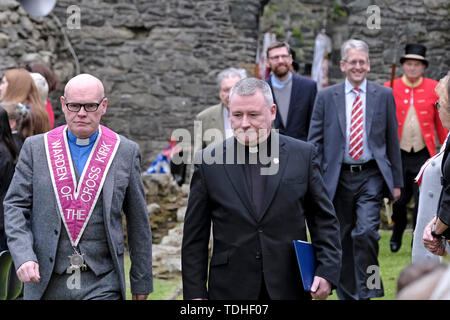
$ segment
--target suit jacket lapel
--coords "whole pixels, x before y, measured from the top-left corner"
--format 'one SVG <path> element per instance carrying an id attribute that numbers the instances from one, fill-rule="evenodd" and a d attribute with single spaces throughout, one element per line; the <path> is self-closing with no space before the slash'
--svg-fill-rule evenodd
<path id="1" fill-rule="evenodd" d="M 295 109 L 295 102 L 298 101 L 297 94 L 302 91 L 300 91 L 301 89 L 299 86 L 299 81 L 297 77 L 293 74 L 292 77 L 291 94 L 289 104 L 288 115 L 286 121 L 286 127 L 288 127 L 291 121 L 294 121 L 292 119 L 297 111 Z"/>
<path id="2" fill-rule="evenodd" d="M 262 207 L 262 211 L 260 215 L 260 219 L 262 219 L 270 205 L 277 191 L 282 177 L 287 164 L 289 155 L 286 149 L 285 142 L 280 142 L 278 134 L 279 148 L 279 155 L 277 156 L 272 147 L 271 164 L 273 166 L 278 165 L 278 170 L 276 174 L 270 175 L 267 176 L 265 196 L 264 199 L 264 203 Z M 272 140 L 277 134 L 272 130 Z M 274 160 L 278 158 L 278 161 Z"/>
<path id="3" fill-rule="evenodd" d="M 226 136 L 224 125 L 224 121 L 222 109 L 222 104 L 220 104 L 216 106 L 216 112 L 213 113 L 211 117 L 211 128 L 216 128 L 220 130 L 223 134 L 224 140 Z"/>
<path id="4" fill-rule="evenodd" d="M 271 78 L 270 75 L 268 79 L 267 77 L 267 81 L 271 89 L 272 94 L 274 101 L 274 102 L 277 106 L 276 112 L 276 116 L 275 120 L 272 125 L 272 128 L 279 128 L 284 130 L 287 126 L 286 124 L 286 127 L 284 126 L 282 121 L 281 120 L 281 115 L 280 115 L 278 106 L 273 89 L 272 84 Z"/>
<path id="5" fill-rule="evenodd" d="M 366 94 L 366 109 L 365 107 L 366 120 L 365 120 L 367 128 L 366 133 L 369 138 L 374 112 L 377 104 L 377 99 L 378 99 L 376 87 L 372 85 L 369 81 L 367 81 Z"/>
<path id="6" fill-rule="evenodd" d="M 344 82 L 340 84 L 342 85 L 337 86 L 334 92 L 333 93 L 334 101 L 339 122 L 342 133 L 345 138 L 346 136 L 346 111 L 345 90 L 345 84 Z"/>
<path id="7" fill-rule="evenodd" d="M 108 172 L 104 183 L 102 193 L 103 191 L 103 213 L 105 222 L 109 222 L 113 194 L 114 186 L 114 165 L 112 164 Z"/>

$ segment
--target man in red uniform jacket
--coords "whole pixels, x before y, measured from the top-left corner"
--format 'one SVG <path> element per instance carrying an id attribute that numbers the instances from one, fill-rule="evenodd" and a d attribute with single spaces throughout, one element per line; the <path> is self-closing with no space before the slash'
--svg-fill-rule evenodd
<path id="1" fill-rule="evenodd" d="M 443 128 L 434 105 L 438 98 L 434 90 L 438 82 L 422 76 L 429 62 L 425 59 L 426 47 L 420 44 L 407 44 L 405 48 L 405 54 L 400 60 L 404 73 L 403 77 L 393 80 L 393 92 L 395 100 L 402 160 L 404 185 L 400 199 L 394 203 L 392 220 L 394 221 L 394 228 L 390 243 L 391 252 L 397 252 L 401 246 L 403 233 L 407 223 L 407 205 L 413 195 L 415 200 L 413 229 L 416 223 L 418 198 L 418 188 L 414 180 L 424 162 L 436 153 L 436 132 L 441 145 L 447 136 L 447 131 Z M 383 85 L 390 86 L 389 80 Z"/>

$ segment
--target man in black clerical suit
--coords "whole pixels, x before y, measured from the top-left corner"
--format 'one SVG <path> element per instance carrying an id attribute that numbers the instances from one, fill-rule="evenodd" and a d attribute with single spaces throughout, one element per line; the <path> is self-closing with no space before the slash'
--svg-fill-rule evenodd
<path id="1" fill-rule="evenodd" d="M 339 239 L 339 224 L 321 176 L 313 145 L 277 133 L 270 128 L 277 112 L 269 85 L 264 81 L 248 77 L 238 82 L 230 91 L 230 120 L 234 135 L 222 143 L 210 146 L 196 153 L 195 162 L 187 211 L 185 217 L 182 253 L 183 292 L 186 299 L 326 299 L 339 280 L 341 255 L 341 247 Z M 316 270 L 311 293 L 304 292 L 292 240 L 307 240 L 306 220 L 316 257 Z M 212 222 L 213 252 L 208 271 L 208 245 Z"/>

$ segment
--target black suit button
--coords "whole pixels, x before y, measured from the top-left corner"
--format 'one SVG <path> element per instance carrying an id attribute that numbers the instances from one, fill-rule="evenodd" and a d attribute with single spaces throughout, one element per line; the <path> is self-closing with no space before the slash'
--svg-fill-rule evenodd
<path id="1" fill-rule="evenodd" d="M 54 233 L 56 235 L 58 235 L 58 232 L 55 228 Z"/>
<path id="2" fill-rule="evenodd" d="M 53 258 L 51 257 L 50 256 L 49 260 L 52 264 L 53 261 Z"/>
<path id="3" fill-rule="evenodd" d="M 261 253 L 258 251 L 257 250 L 255 258 L 258 260 L 261 259 Z"/>
<path id="4" fill-rule="evenodd" d="M 263 233 L 263 229 L 258 229 L 258 231 L 259 233 Z"/>

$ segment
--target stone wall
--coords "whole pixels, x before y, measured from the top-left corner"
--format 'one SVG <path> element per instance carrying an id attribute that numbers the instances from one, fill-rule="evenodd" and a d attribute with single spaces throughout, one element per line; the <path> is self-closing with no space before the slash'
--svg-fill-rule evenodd
<path id="1" fill-rule="evenodd" d="M 143 155 L 142 160 L 143 167 L 148 167 L 160 151 L 167 146 L 171 132 L 177 128 L 193 129 L 193 120 L 196 114 L 208 106 L 218 102 L 218 91 L 214 79 L 220 70 L 232 66 L 244 67 L 253 72 L 257 44 L 258 22 L 263 0 L 204 0 L 200 1 L 182 0 L 148 1 L 84 0 L 76 3 L 80 10 L 81 21 L 79 29 L 65 29 L 80 63 L 81 71 L 94 74 L 104 82 L 109 103 L 108 111 L 104 118 L 104 124 L 140 143 Z M 18 66 L 26 60 L 43 60 L 51 65 L 64 84 L 74 74 L 75 63 L 64 41 L 63 35 L 51 15 L 44 18 L 34 19 L 26 15 L 16 0 L 0 0 L 0 53 L 5 59 L 0 62 L 1 69 Z M 66 21 L 71 18 L 71 12 L 66 10 L 75 2 L 67 0 L 59 0 L 52 13 L 66 26 Z M 51 95 L 56 115 L 56 124 L 62 124 L 63 120 L 58 101 L 62 90 Z"/>
<path id="2" fill-rule="evenodd" d="M 345 0 L 327 0 L 323 1 L 309 0 L 280 0 L 269 2 L 266 6 L 260 23 L 261 33 L 269 31 L 277 34 L 278 40 L 288 40 L 290 44 L 297 52 L 303 66 L 305 62 L 312 62 L 314 50 L 314 39 L 324 26 L 332 42 L 333 50 L 330 57 L 331 61 L 329 78 L 331 84 L 342 81 L 343 76 L 339 68 L 340 52 L 340 47 L 343 41 L 352 38 L 362 39 L 368 43 L 370 49 L 371 71 L 367 77 L 371 80 L 382 83 L 390 78 L 392 62 L 397 60 L 396 77 L 401 76 L 402 72 L 398 63 L 406 43 L 421 43 L 428 47 L 427 55 L 430 65 L 424 75 L 439 80 L 450 68 L 450 32 L 450 23 L 448 19 L 450 12 L 450 2 L 446 0 L 361 0 L 357 1 Z M 380 28 L 371 29 L 366 25 L 372 12 L 367 12 L 367 8 L 373 4 L 380 8 Z"/>
<path id="3" fill-rule="evenodd" d="M 312 61 L 315 36 L 324 26 L 333 43 L 333 51 L 331 55 L 330 82 L 335 83 L 343 78 L 338 66 L 340 44 L 347 38 L 359 36 L 370 44 L 372 68 L 369 79 L 381 82 L 389 78 L 394 48 L 398 48 L 398 58 L 407 42 L 422 42 L 427 46 L 430 63 L 425 75 L 438 80 L 449 68 L 449 2 L 445 0 L 373 0 L 354 1 L 342 0 L 271 0 L 132 0 L 86 0 L 78 1 L 76 5 L 80 10 L 80 28 L 66 28 L 73 12 L 67 10 L 75 2 L 68 0 L 59 0 L 51 15 L 44 18 L 33 18 L 26 14 L 16 0 L 0 0 L 0 70 L 16 67 L 26 62 L 41 60 L 49 64 L 63 83 L 75 75 L 76 65 L 62 34 L 65 30 L 79 60 L 81 72 L 91 73 L 103 80 L 109 102 L 108 111 L 104 118 L 104 124 L 138 142 L 142 151 L 142 167 L 147 168 L 166 145 L 172 131 L 177 128 L 193 129 L 193 119 L 198 112 L 219 101 L 215 78 L 218 72 L 227 67 L 234 66 L 246 68 L 249 75 L 253 75 L 258 42 L 263 32 L 271 29 L 279 33 L 281 40 L 290 33 L 289 41 L 296 50 L 302 62 Z M 369 15 L 366 10 L 373 3 L 381 8 L 381 30 L 369 30 L 366 23 Z M 59 103 L 62 88 L 50 96 L 54 107 L 57 125 L 64 123 Z M 397 67 L 397 77 L 402 73 Z"/>

